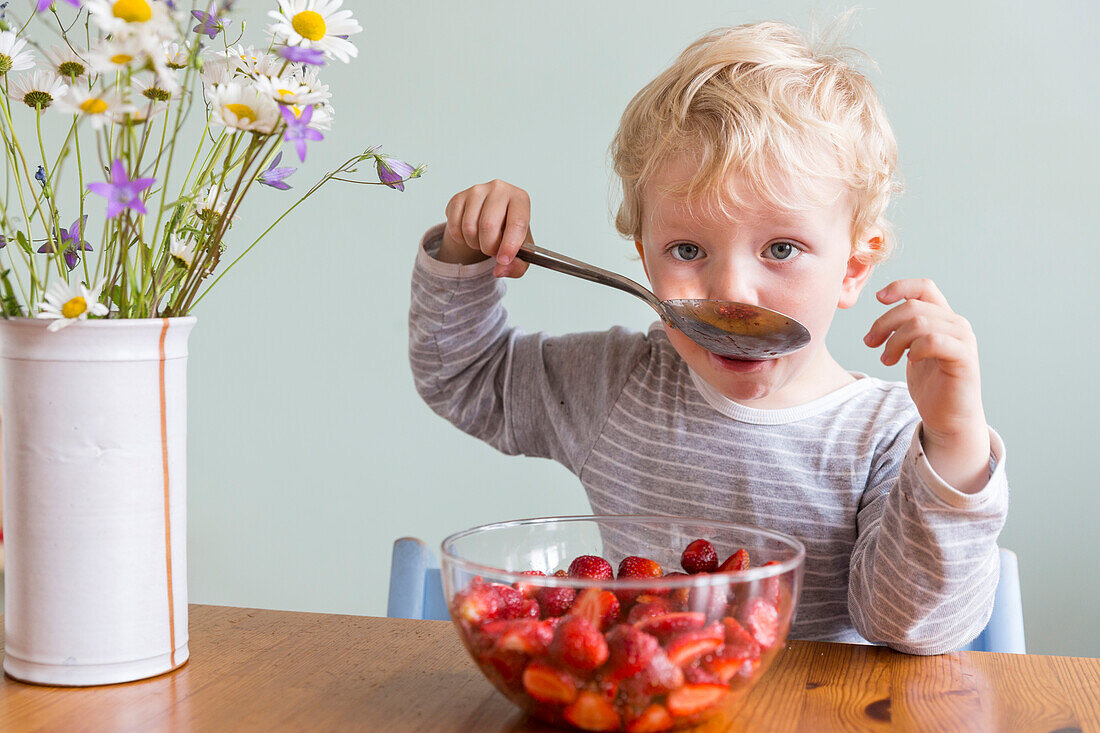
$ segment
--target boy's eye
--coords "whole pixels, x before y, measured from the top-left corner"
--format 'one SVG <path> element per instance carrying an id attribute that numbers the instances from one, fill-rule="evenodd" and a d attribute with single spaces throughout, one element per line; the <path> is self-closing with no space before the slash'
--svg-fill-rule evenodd
<path id="1" fill-rule="evenodd" d="M 696 245 L 688 243 L 680 243 L 675 245 L 671 249 L 672 254 L 675 259 L 686 261 L 691 261 L 697 258 L 700 253 L 700 248 Z"/>
<path id="2" fill-rule="evenodd" d="M 799 255 L 801 251 L 796 246 L 789 242 L 775 242 L 769 246 L 767 251 L 771 258 L 777 260 L 789 260 L 793 259 Z"/>

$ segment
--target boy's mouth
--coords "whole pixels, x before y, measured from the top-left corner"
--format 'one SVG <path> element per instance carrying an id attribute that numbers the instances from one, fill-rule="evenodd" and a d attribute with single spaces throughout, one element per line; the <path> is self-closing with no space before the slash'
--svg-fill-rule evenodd
<path id="1" fill-rule="evenodd" d="M 719 355 L 712 352 L 708 352 L 710 359 L 717 367 L 726 371 L 741 373 L 747 373 L 761 370 L 766 367 L 769 360 L 756 360 L 740 359 Z"/>

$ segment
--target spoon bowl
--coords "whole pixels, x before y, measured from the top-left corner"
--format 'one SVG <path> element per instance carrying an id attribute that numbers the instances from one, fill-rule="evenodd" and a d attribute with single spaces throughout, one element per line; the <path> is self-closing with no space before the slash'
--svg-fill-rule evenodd
<path id="1" fill-rule="evenodd" d="M 526 262 L 625 291 L 647 302 L 667 325 L 674 327 L 700 346 L 718 355 L 745 360 L 765 360 L 778 358 L 803 348 L 810 340 L 809 330 L 794 319 L 764 307 L 731 301 L 698 299 L 661 301 L 649 290 L 631 279 L 535 245 L 529 242 L 521 246 L 516 256 Z"/>

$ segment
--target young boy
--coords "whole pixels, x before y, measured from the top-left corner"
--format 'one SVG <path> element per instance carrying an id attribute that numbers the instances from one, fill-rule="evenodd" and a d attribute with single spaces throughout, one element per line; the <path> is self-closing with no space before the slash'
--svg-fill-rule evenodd
<path id="1" fill-rule="evenodd" d="M 658 321 L 644 335 L 623 328 L 557 337 L 524 334 L 506 323 L 501 277 L 520 277 L 527 268 L 515 252 L 530 237 L 530 201 L 524 191 L 498 180 L 457 193 L 446 208 L 446 222 L 427 231 L 416 258 L 410 316 L 410 357 L 417 388 L 430 407 L 462 429 L 506 453 L 554 458 L 578 475 L 596 514 L 652 513 L 715 518 L 776 529 L 799 538 L 807 546 L 803 592 L 791 638 L 884 644 L 915 655 L 954 651 L 974 638 L 989 620 L 998 575 L 997 537 L 1006 518 L 1008 494 L 1002 440 L 985 424 L 975 335 L 930 280 L 898 280 L 876 294 L 889 309 L 872 324 L 864 340 L 888 366 L 907 356 L 907 383 L 890 383 L 843 369 L 824 347 L 835 309 L 851 307 L 894 239 L 884 210 L 895 191 L 896 142 L 873 88 L 837 54 L 815 50 L 790 25 L 762 23 L 712 31 L 698 40 L 629 103 L 611 149 L 624 188 L 616 228 L 634 241 L 655 294 L 661 299 L 712 298 L 758 304 L 786 314 L 808 326 L 812 341 L 799 352 L 769 361 L 745 361 L 716 356 Z"/>

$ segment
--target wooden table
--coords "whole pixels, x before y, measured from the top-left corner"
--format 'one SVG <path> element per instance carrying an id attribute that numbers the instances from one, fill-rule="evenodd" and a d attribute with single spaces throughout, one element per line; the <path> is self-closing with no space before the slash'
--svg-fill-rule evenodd
<path id="1" fill-rule="evenodd" d="M 548 731 L 547 727 L 523 715 L 484 679 L 462 646 L 450 623 L 194 605 L 190 607 L 190 660 L 183 668 L 158 678 L 100 688 L 52 688 L 23 684 L 6 677 L 0 685 L 0 731 L 150 730 L 344 730 L 409 732 Z M 722 718 L 699 729 L 709 731 L 931 730 L 1100 731 L 1100 659 L 962 652 L 933 657 L 909 656 L 878 647 L 791 641 L 761 681 Z"/>

